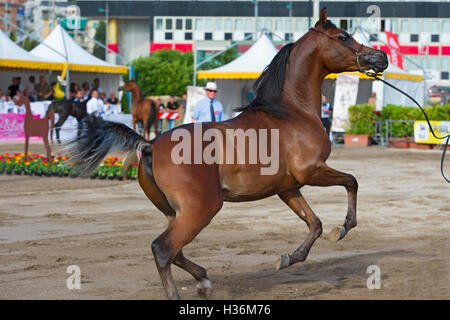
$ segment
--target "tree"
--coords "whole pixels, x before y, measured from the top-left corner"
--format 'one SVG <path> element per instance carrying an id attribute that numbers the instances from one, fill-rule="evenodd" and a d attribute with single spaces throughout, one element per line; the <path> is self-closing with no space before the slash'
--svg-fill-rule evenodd
<path id="1" fill-rule="evenodd" d="M 199 70 L 208 70 L 216 68 L 229 63 L 237 58 L 237 52 L 235 48 L 231 48 L 221 54 L 215 58 L 205 63 L 199 67 Z"/>
<path id="2" fill-rule="evenodd" d="M 106 25 L 105 21 L 100 21 L 98 27 L 97 25 L 96 32 L 94 38 L 97 41 L 105 45 L 106 29 Z M 96 43 L 94 47 L 93 54 L 95 56 L 103 60 L 105 59 L 105 49 Z"/>
<path id="3" fill-rule="evenodd" d="M 136 74 L 136 81 L 141 89 L 143 95 L 175 95 L 180 96 L 186 92 L 186 86 L 192 85 L 193 73 L 193 55 L 191 52 L 185 53 L 169 50 L 160 50 L 147 57 L 141 57 L 132 61 Z"/>

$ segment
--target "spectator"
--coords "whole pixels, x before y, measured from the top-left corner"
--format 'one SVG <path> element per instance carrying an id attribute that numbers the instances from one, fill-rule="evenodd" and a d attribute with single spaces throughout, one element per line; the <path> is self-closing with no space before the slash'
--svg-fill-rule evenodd
<path id="1" fill-rule="evenodd" d="M 105 93 L 104 92 L 100 86 L 100 82 L 99 78 L 95 78 L 94 81 L 93 86 L 92 84 L 92 88 L 96 88 L 99 94 Z"/>
<path id="2" fill-rule="evenodd" d="M 35 85 L 36 94 L 37 96 L 37 100 L 40 101 L 49 100 L 51 96 L 53 93 L 53 91 L 50 86 L 46 81 L 45 77 L 44 76 L 40 76 L 39 81 L 39 83 Z"/>
<path id="3" fill-rule="evenodd" d="M 159 112 L 163 112 L 165 111 L 165 107 L 160 98 L 159 97 L 156 101 L 156 103 L 157 109 L 159 105 Z M 158 130 L 159 134 L 160 133 L 162 132 L 163 124 L 163 119 L 159 119 Z"/>
<path id="4" fill-rule="evenodd" d="M 192 122 L 217 122 L 223 120 L 223 108 L 221 103 L 216 98 L 217 89 L 217 85 L 213 82 L 208 82 L 205 88 L 206 97 L 202 99 L 197 102 L 192 113 Z"/>
<path id="5" fill-rule="evenodd" d="M 79 87 L 77 83 L 71 83 L 69 94 L 69 99 L 72 99 L 73 100 L 79 89 Z"/>
<path id="6" fill-rule="evenodd" d="M 321 120 L 324 127 L 329 138 L 330 134 L 331 124 L 331 119 L 333 110 L 325 95 L 322 95 L 321 114 Z"/>
<path id="7" fill-rule="evenodd" d="M 182 98 L 180 109 L 180 113 L 184 114 L 183 115 L 183 119 L 184 118 L 187 106 L 187 96 L 188 95 L 184 94 L 183 93 Z"/>
<path id="8" fill-rule="evenodd" d="M 89 85 L 89 83 L 88 82 L 84 82 L 82 85 L 82 89 L 84 90 L 84 94 L 83 98 L 84 100 L 88 100 L 90 98 L 89 95 L 90 90 Z"/>
<path id="9" fill-rule="evenodd" d="M 0 88 L 0 103 L 6 102 L 7 101 L 7 97 L 3 94 L 3 92 Z"/>
<path id="10" fill-rule="evenodd" d="M 107 99 L 107 104 L 108 102 L 111 106 L 111 109 L 113 105 L 114 106 L 114 110 L 111 110 L 112 113 L 121 113 L 121 104 L 118 98 L 116 97 L 114 92 L 111 92 L 110 96 L 111 97 Z"/>
<path id="11" fill-rule="evenodd" d="M 376 93 L 374 92 L 373 91 L 370 98 L 369 96 L 368 103 L 368 104 L 373 105 L 371 106 L 376 107 Z"/>
<path id="12" fill-rule="evenodd" d="M 175 96 L 171 95 L 167 104 L 166 108 L 167 112 L 179 113 L 180 109 L 179 105 L 178 104 L 174 99 L 174 97 Z M 167 130 L 170 130 L 174 128 L 175 126 L 175 120 L 166 119 L 167 126 Z"/>
<path id="13" fill-rule="evenodd" d="M 21 79 L 22 81 L 21 77 L 16 77 L 17 84 L 18 90 L 22 91 L 20 92 L 25 92 L 23 91 L 27 88 L 22 84 Z"/>
<path id="14" fill-rule="evenodd" d="M 103 102 L 99 97 L 99 93 L 97 89 L 93 88 L 90 95 L 91 97 L 87 103 L 86 108 L 87 106 L 87 112 L 88 114 L 92 114 L 97 116 L 101 116 L 105 111 L 105 106 Z"/>
<path id="15" fill-rule="evenodd" d="M 24 96 L 28 98 L 30 102 L 35 102 L 34 98 L 31 95 L 29 89 L 25 89 L 23 93 Z"/>
<path id="16" fill-rule="evenodd" d="M 29 77 L 29 81 L 28 85 L 26 89 L 28 89 L 30 97 L 32 97 L 33 101 L 37 101 L 37 97 L 35 89 L 35 75 L 34 77 L 33 75 Z"/>
<path id="17" fill-rule="evenodd" d="M 84 91 L 82 89 L 78 89 L 73 98 L 74 103 L 75 102 L 82 103 L 84 100 L 85 102 L 83 95 L 84 97 Z"/>
<path id="18" fill-rule="evenodd" d="M 15 95 L 18 90 L 17 79 L 18 78 L 14 77 L 12 79 L 12 84 L 8 87 L 7 92 L 7 96 L 10 101 Z"/>

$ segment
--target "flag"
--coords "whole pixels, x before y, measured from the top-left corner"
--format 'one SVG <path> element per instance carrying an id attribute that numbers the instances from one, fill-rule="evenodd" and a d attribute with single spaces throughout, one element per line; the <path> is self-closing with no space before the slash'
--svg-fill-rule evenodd
<path id="1" fill-rule="evenodd" d="M 400 46 L 397 38 L 395 34 L 391 33 L 392 32 L 385 31 L 387 39 L 387 43 L 390 49 L 390 55 L 389 53 L 390 63 L 393 65 L 397 66 L 398 68 L 403 70 L 403 66 L 402 55 L 399 54 L 400 50 Z"/>

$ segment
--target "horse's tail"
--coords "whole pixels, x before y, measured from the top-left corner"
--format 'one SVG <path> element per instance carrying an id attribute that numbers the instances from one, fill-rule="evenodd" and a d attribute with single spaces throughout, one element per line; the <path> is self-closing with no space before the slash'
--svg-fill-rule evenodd
<path id="1" fill-rule="evenodd" d="M 89 114 L 82 120 L 82 134 L 68 143 L 68 149 L 72 162 L 83 172 L 89 172 L 98 167 L 101 162 L 108 153 L 116 151 L 131 152 L 131 151 L 152 152 L 151 144 L 140 135 L 124 124 L 104 120 Z"/>
<path id="2" fill-rule="evenodd" d="M 156 105 L 154 101 L 152 99 L 151 104 L 151 106 L 149 115 L 147 121 L 145 130 L 146 130 L 150 136 L 150 131 L 151 127 L 155 121 L 156 117 Z M 154 133 L 157 134 L 156 132 Z M 154 129 L 156 130 L 156 128 Z"/>

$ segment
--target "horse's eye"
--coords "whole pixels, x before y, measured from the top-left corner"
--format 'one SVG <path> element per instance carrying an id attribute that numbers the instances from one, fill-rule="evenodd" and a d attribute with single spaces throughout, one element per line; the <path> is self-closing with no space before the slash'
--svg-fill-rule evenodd
<path id="1" fill-rule="evenodd" d="M 346 34 L 342 34 L 338 36 L 339 40 L 344 41 L 345 41 L 349 40 L 349 36 Z"/>

